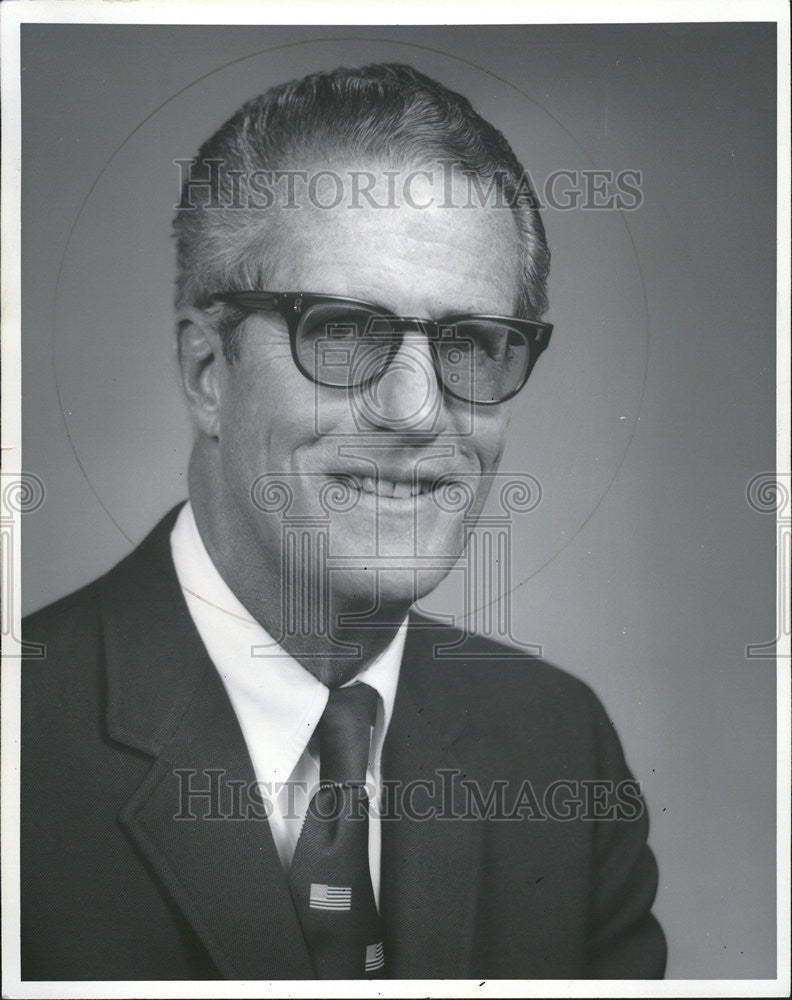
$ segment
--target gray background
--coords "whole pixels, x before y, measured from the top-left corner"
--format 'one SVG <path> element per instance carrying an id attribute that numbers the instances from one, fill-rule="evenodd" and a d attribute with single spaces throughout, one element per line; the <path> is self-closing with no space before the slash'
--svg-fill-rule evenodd
<path id="1" fill-rule="evenodd" d="M 179 182 L 173 158 L 188 156 L 243 100 L 282 80 L 336 65 L 383 60 L 407 61 L 464 93 L 503 130 L 536 182 L 558 168 L 642 169 L 645 203 L 630 213 L 545 211 L 553 258 L 550 314 L 557 332 L 516 410 L 504 471 L 532 473 L 543 486 L 539 508 L 514 520 L 511 586 L 513 640 L 542 644 L 545 656 L 589 681 L 609 709 L 647 797 L 661 883 L 656 909 L 670 942 L 669 977 L 770 977 L 775 975 L 775 684 L 773 660 L 746 659 L 745 646 L 775 635 L 775 523 L 745 502 L 750 478 L 774 468 L 775 42 L 773 25 L 718 25 L 406 28 L 23 26 L 23 467 L 45 481 L 46 503 L 23 522 L 23 611 L 33 610 L 95 577 L 123 556 L 184 492 L 189 431 L 177 391 L 172 346 L 170 215 Z M 462 612 L 461 582 L 457 573 L 425 604 L 429 610 Z"/>

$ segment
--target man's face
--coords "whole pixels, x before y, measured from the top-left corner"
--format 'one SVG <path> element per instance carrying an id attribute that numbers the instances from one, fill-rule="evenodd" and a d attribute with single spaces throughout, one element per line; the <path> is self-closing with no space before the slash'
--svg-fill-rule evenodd
<path id="1" fill-rule="evenodd" d="M 387 605 L 409 602 L 433 589 L 445 576 L 464 547 L 465 533 L 483 506 L 490 485 L 485 475 L 496 470 L 504 445 L 510 405 L 476 406 L 444 395 L 434 375 L 428 342 L 419 329 L 406 335 L 398 355 L 373 390 L 326 388 L 312 383 L 295 367 L 285 321 L 275 313 L 250 315 L 241 334 L 240 358 L 223 369 L 219 446 L 227 528 L 246 538 L 247 573 L 270 575 L 280 564 L 283 535 L 302 516 L 309 531 L 328 533 L 329 587 L 343 598 L 377 597 Z M 490 207 L 460 208 L 350 208 L 346 202 L 333 212 L 307 207 L 281 212 L 277 221 L 278 257 L 265 290 L 330 294 L 373 302 L 402 317 L 438 318 L 453 313 L 513 315 L 519 292 L 517 229 L 509 211 Z M 293 498 L 286 510 L 267 510 L 268 484 L 283 482 Z M 455 481 L 472 500 L 460 503 Z M 464 187 L 453 200 L 460 206 L 467 201 Z M 447 482 L 440 490 L 428 488 L 440 478 Z M 416 186 L 413 193 L 416 204 L 424 201 Z"/>

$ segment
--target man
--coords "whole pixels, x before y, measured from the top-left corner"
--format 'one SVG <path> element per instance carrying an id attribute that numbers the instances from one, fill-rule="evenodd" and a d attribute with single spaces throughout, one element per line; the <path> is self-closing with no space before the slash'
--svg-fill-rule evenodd
<path id="1" fill-rule="evenodd" d="M 523 170 L 503 137 L 459 96 L 406 66 L 383 65 L 316 75 L 279 87 L 248 103 L 205 144 L 184 180 L 178 215 L 178 354 L 184 392 L 195 431 L 187 504 L 170 513 L 134 553 L 101 579 L 29 619 L 25 636 L 46 645 L 46 660 L 26 667 L 23 698 L 22 973 L 31 979 L 564 978 L 661 977 L 666 963 L 664 937 L 650 910 L 658 883 L 644 810 L 605 712 L 585 684 L 534 657 L 442 626 L 409 610 L 451 570 L 483 505 L 503 451 L 510 410 L 551 334 L 543 322 L 549 254 Z"/>

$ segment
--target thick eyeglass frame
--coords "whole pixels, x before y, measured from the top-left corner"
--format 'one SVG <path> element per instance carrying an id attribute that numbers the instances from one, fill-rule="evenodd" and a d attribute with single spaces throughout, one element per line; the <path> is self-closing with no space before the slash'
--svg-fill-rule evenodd
<path id="1" fill-rule="evenodd" d="M 427 338 L 438 383 L 444 393 L 463 402 L 484 406 L 499 405 L 514 397 L 525 385 L 539 357 L 548 345 L 553 328 L 552 324 L 510 316 L 452 313 L 435 320 L 416 317 L 400 317 L 377 304 L 362 300 L 319 293 L 254 291 L 249 290 L 212 294 L 210 304 L 223 303 L 247 312 L 276 312 L 287 322 L 292 356 L 297 369 L 312 382 L 329 388 L 356 389 L 376 381 L 385 373 L 401 347 L 405 330 L 418 328 Z M 384 320 L 393 321 L 404 330 L 388 331 L 388 337 L 393 342 L 383 369 L 375 375 L 356 383 L 342 385 L 323 381 L 307 369 L 300 358 L 297 346 L 303 315 L 311 306 L 332 303 L 366 308 Z M 523 375 L 516 386 L 506 395 L 496 400 L 476 400 L 460 395 L 445 383 L 436 342 L 442 339 L 442 332 L 462 321 L 478 320 L 498 322 L 517 330 L 525 337 L 528 347 L 528 356 Z"/>

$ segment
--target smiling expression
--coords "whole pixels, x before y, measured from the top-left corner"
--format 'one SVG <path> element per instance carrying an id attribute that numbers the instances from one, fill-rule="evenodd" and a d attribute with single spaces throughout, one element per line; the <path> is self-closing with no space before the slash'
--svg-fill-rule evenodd
<path id="1" fill-rule="evenodd" d="M 334 593 L 354 599 L 376 587 L 381 602 L 408 604 L 440 583 L 464 548 L 466 530 L 481 510 L 504 447 L 510 404 L 476 406 L 444 395 L 435 376 L 428 343 L 420 330 L 406 334 L 393 363 L 377 383 L 354 391 L 314 385 L 294 365 L 285 320 L 272 312 L 249 315 L 241 332 L 239 360 L 222 366 L 217 475 L 224 537 L 248 576 L 270 576 L 280 566 L 284 518 L 302 517 L 329 524 L 330 583 Z M 519 294 L 518 234 L 510 212 L 487 207 L 383 210 L 367 205 L 330 211 L 305 207 L 277 218 L 278 257 L 267 278 L 266 290 L 312 292 L 367 300 L 402 316 L 437 318 L 453 313 L 513 315 Z M 277 479 L 292 493 L 288 510 L 270 511 L 254 497 Z M 467 503 L 454 502 L 463 492 Z"/>

